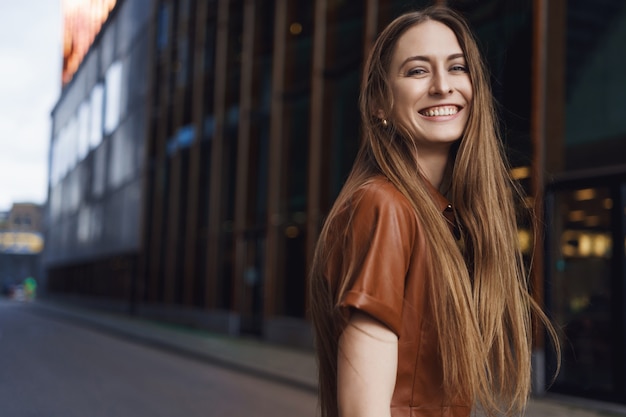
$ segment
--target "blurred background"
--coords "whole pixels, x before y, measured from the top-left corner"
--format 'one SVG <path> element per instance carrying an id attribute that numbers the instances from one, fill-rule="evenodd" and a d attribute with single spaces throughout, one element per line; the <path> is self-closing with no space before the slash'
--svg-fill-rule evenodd
<path id="1" fill-rule="evenodd" d="M 620 0 L 452 0 L 446 1 L 348 0 L 53 0 L 34 2 L 6 2 L 7 33 L 28 35 L 9 42 L 3 31 L 2 50 L 14 71 L 3 76 L 0 123 L 0 283 L 6 296 L 20 299 L 39 298 L 100 311 L 113 312 L 306 350 L 312 348 L 305 293 L 307 270 L 320 226 L 351 166 L 360 138 L 357 99 L 363 60 L 378 31 L 400 13 L 434 3 L 446 4 L 460 10 L 470 21 L 489 66 L 500 115 L 502 139 L 512 164 L 511 174 L 529 194 L 524 204 L 536 208 L 541 227 L 533 231 L 527 219 L 520 219 L 520 243 L 532 268 L 532 291 L 560 328 L 564 351 L 563 369 L 548 391 L 574 397 L 626 404 L 626 84 L 622 70 L 626 67 L 626 3 Z M 555 363 L 539 332 L 535 348 L 535 391 L 543 394 Z M 30 60 L 18 57 L 17 52 L 29 52 Z"/>

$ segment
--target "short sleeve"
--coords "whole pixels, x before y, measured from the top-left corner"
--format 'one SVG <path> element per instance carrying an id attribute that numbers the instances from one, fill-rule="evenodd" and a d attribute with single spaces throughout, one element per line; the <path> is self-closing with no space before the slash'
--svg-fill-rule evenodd
<path id="1" fill-rule="evenodd" d="M 385 324 L 398 336 L 400 331 L 406 279 L 410 264 L 415 239 L 416 221 L 414 213 L 405 197 L 388 182 L 375 182 L 365 187 L 354 203 L 352 220 L 348 232 L 343 255 L 343 264 L 352 266 L 343 270 L 348 272 L 346 289 L 339 301 L 340 306 L 346 308 L 355 308 L 368 314 Z"/>

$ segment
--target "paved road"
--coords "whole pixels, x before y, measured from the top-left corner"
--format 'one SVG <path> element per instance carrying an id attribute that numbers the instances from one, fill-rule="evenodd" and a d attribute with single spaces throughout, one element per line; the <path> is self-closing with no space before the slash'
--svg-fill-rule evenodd
<path id="1" fill-rule="evenodd" d="M 62 321 L 29 312 L 16 302 L 0 299 L 0 414 L 4 417 L 157 417 L 202 416 L 237 417 L 251 415 L 258 417 L 315 416 L 316 399 L 312 393 L 279 384 L 131 342 Z"/>

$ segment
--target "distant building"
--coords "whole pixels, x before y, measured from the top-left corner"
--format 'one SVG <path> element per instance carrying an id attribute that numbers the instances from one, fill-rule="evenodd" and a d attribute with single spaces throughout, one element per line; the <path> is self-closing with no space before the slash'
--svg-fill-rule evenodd
<path id="1" fill-rule="evenodd" d="M 42 220 L 43 210 L 41 205 L 30 203 L 14 203 L 11 209 L 8 213 L 5 227 L 9 230 L 16 231 L 41 233 L 42 227 Z"/>
<path id="2" fill-rule="evenodd" d="M 47 243 L 43 262 L 50 294 L 94 306 L 121 309 L 147 317 L 199 326 L 237 335 L 248 334 L 275 342 L 311 347 L 306 300 L 306 275 L 319 229 L 350 168 L 359 143 L 358 93 L 364 56 L 379 30 L 403 11 L 437 2 L 455 7 L 468 17 L 487 59 L 500 112 L 504 146 L 512 162 L 511 174 L 530 195 L 524 203 L 536 207 L 542 229 L 534 230 L 521 219 L 520 242 L 533 266 L 532 286 L 536 300 L 546 307 L 562 331 L 565 359 L 562 370 L 550 390 L 565 394 L 626 403 L 626 214 L 626 84 L 623 80 L 626 1 L 504 0 L 372 0 L 368 1 L 290 0 L 118 0 L 52 111 L 50 183 L 45 222 Z M 535 344 L 535 375 L 539 392 L 554 362 L 540 337 Z"/>
<path id="3" fill-rule="evenodd" d="M 0 211 L 0 231 L 5 229 L 4 228 L 6 227 L 6 222 L 8 218 L 9 214 L 9 211 Z"/>
<path id="4" fill-rule="evenodd" d="M 44 247 L 44 241 L 42 233 L 42 207 L 36 204 L 26 203 L 15 203 L 5 217 L 0 215 L 0 287 L 5 295 L 11 286 L 22 284 L 26 278 L 39 279 L 40 265 L 40 255 Z"/>

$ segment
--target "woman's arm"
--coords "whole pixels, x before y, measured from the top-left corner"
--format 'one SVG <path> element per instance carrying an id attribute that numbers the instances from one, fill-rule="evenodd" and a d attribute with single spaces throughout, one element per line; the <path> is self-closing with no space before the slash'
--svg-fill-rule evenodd
<path id="1" fill-rule="evenodd" d="M 391 400 L 395 385 L 397 366 L 397 336 L 386 326 L 377 320 L 366 314 L 354 311 L 339 340 L 337 369 L 338 399 L 339 417 L 389 417 Z"/>

